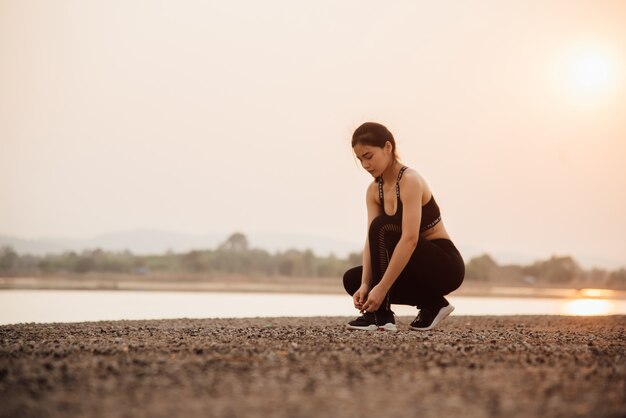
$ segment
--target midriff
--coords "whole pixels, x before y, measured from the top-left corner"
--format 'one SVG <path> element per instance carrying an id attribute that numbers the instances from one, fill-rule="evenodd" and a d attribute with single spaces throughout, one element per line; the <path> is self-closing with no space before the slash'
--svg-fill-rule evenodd
<path id="1" fill-rule="evenodd" d="M 420 238 L 423 238 L 428 240 L 441 239 L 446 239 L 451 240 L 451 239 L 445 228 L 441 220 L 437 225 L 425 231 L 420 234 Z"/>

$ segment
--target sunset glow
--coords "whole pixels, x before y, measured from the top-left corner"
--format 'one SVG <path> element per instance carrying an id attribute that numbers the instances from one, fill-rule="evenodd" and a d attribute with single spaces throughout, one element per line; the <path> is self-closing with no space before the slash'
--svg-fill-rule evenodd
<path id="1" fill-rule="evenodd" d="M 585 105 L 594 105 L 604 101 L 608 97 L 614 94 L 620 88 L 620 64 L 616 54 L 608 45 L 587 43 L 571 46 L 562 57 L 559 71 L 561 83 L 567 94 L 573 102 Z"/>
<path id="2" fill-rule="evenodd" d="M 603 299 L 575 299 L 564 304 L 562 313 L 566 315 L 586 316 L 601 315 L 608 315 L 614 313 L 615 307 L 611 301 Z"/>
<path id="3" fill-rule="evenodd" d="M 605 298 L 610 297 L 608 298 L 614 297 L 618 292 L 608 289 L 596 289 L 591 288 L 587 289 L 581 289 L 579 292 L 581 296 L 588 298 Z"/>
<path id="4" fill-rule="evenodd" d="M 584 268 L 621 269 L 626 259 L 626 165 L 623 157 L 626 153 L 626 41 L 626 2 L 547 2 L 537 9 L 522 2 L 481 1 L 395 2 L 358 1 L 307 3 L 278 0 L 266 2 L 34 1 L 0 0 L 0 236 L 12 242 L 88 240 L 118 232 L 153 231 L 190 235 L 204 248 L 211 248 L 237 230 L 250 237 L 253 246 L 273 251 L 297 248 L 343 257 L 363 249 L 367 217 L 364 195 L 372 179 L 353 156 L 350 140 L 355 127 L 368 120 L 384 123 L 396 137 L 401 162 L 420 173 L 436 197 L 447 229 L 465 261 L 487 253 L 500 263 L 525 264 L 557 254 L 570 256 Z M 145 239 L 152 252 L 187 251 L 183 244 Z"/>
<path id="5" fill-rule="evenodd" d="M 614 76 L 613 71 L 613 67 L 609 56 L 598 51 L 586 51 L 575 56 L 570 64 L 569 72 L 570 80 L 574 86 L 580 89 L 590 91 L 605 88 L 609 85 Z"/>

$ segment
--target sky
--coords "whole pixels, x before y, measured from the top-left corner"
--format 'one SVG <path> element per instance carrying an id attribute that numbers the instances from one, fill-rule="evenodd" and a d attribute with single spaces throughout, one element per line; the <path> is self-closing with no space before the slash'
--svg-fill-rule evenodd
<path id="1" fill-rule="evenodd" d="M 563 254 L 626 266 L 626 3 L 622 1 L 362 1 L 184 1 L 0 0 L 0 234 L 32 239 L 44 237 L 90 237 L 98 234 L 144 228 L 201 234 L 209 232 L 271 232 L 313 234 L 357 243 L 355 250 L 360 250 L 366 234 L 365 189 L 372 178 L 359 167 L 350 147 L 351 134 L 358 125 L 370 120 L 385 124 L 394 134 L 402 161 L 424 175 L 438 201 L 447 230 L 458 247 L 544 258 Z"/>

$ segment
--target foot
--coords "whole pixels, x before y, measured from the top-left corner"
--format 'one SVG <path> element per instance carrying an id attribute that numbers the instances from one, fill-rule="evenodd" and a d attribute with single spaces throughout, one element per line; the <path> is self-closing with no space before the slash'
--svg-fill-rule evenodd
<path id="1" fill-rule="evenodd" d="M 375 314 L 378 330 L 383 331 L 397 331 L 397 328 L 395 324 L 395 319 L 393 311 L 389 310 L 378 310 Z"/>
<path id="2" fill-rule="evenodd" d="M 366 312 L 361 316 L 352 321 L 347 324 L 347 328 L 350 329 L 372 331 L 380 330 L 381 331 L 397 331 L 394 315 L 392 311 L 382 311 L 382 310 L 375 313 Z"/>
<path id="3" fill-rule="evenodd" d="M 375 314 L 370 312 L 366 312 L 359 317 L 351 321 L 347 324 L 347 328 L 350 329 L 361 330 L 374 331 L 378 329 L 376 322 Z"/>
<path id="4" fill-rule="evenodd" d="M 422 308 L 417 316 L 414 321 L 410 324 L 410 328 L 414 330 L 431 330 L 454 311 L 454 307 L 448 303 L 444 306 L 439 308 Z"/>

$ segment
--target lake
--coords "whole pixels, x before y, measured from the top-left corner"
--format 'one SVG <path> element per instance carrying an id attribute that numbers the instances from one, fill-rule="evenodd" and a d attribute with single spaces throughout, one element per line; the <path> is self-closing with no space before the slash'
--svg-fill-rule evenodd
<path id="1" fill-rule="evenodd" d="M 34 322 L 38 323 L 119 320 L 187 318 L 224 318 L 298 316 L 355 316 L 358 312 L 352 307 L 351 298 L 345 295 L 309 294 L 248 293 L 161 291 L 93 291 L 71 290 L 0 290 L 0 325 Z M 449 296 L 449 300 L 456 308 L 454 315 L 593 315 L 626 314 L 626 300 L 599 299 L 524 298 Z M 397 315 L 416 315 L 416 308 L 394 304 L 392 308 Z"/>

